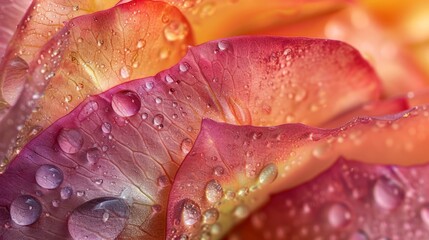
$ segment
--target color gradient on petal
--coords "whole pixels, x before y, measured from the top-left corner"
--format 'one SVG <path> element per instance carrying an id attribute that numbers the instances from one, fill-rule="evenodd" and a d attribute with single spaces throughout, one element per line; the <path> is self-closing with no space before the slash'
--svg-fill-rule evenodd
<path id="1" fill-rule="evenodd" d="M 276 118 L 269 122 L 270 115 L 281 114 L 281 110 L 298 109 L 297 103 L 303 107 L 295 119 L 319 125 L 343 111 L 377 97 L 379 82 L 372 69 L 354 49 L 347 45 L 336 41 L 295 38 L 255 37 L 241 37 L 211 42 L 195 47 L 190 47 L 186 56 L 176 65 L 151 77 L 128 82 L 117 86 L 101 94 L 89 97 L 69 114 L 54 123 L 23 148 L 4 174 L 0 175 L 0 185 L 5 187 L 0 194 L 0 205 L 4 211 L 1 226 L 5 224 L 11 227 L 2 230 L 5 239 L 14 239 L 28 235 L 38 238 L 51 239 L 72 237 L 80 239 L 80 222 L 90 222 L 88 218 L 97 219 L 83 231 L 88 234 L 103 235 L 99 232 L 100 220 L 106 224 L 106 237 L 120 233 L 119 239 L 158 239 L 165 236 L 165 220 L 168 195 L 174 175 L 187 154 L 191 154 L 203 117 L 235 124 L 251 123 L 261 125 L 282 123 L 288 120 L 284 117 Z M 37 220 L 23 229 L 14 223 L 8 212 L 10 204 L 21 195 L 39 204 L 43 212 L 24 212 Z M 198 211 L 194 211 L 194 202 L 185 202 L 189 226 L 198 219 Z M 312 94 L 318 89 L 323 90 L 325 94 L 313 96 L 303 94 L 297 102 L 296 91 Z M 276 171 L 271 164 L 267 169 L 267 177 L 260 181 L 264 184 L 270 182 L 270 172 Z M 269 114 L 258 110 L 261 102 L 273 108 Z M 275 98 L 261 99 L 259 94 L 276 91 Z M 317 99 L 320 109 L 303 108 Z M 215 192 L 210 199 L 215 202 L 221 194 Z M 218 185 L 214 181 L 209 189 L 218 190 Z M 308 68 L 309 63 L 317 65 L 313 70 Z M 320 113 L 325 108 L 333 109 L 329 112 Z M 261 138 L 256 132 L 252 138 Z M 338 101 L 346 97 L 349 101 Z M 319 83 L 317 88 L 311 83 Z M 288 75 L 282 75 L 287 69 Z M 100 209 L 95 206 L 105 206 Z"/>

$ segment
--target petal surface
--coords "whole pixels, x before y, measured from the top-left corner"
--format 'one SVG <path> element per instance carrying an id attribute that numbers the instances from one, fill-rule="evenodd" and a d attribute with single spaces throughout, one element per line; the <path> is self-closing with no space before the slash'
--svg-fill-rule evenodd
<path id="1" fill-rule="evenodd" d="M 94 0 L 87 1 L 83 0 L 67 1 L 69 0 L 33 0 L 23 18 L 17 27 L 17 29 L 6 50 L 0 66 L 0 104 L 0 110 L 8 105 L 13 105 L 17 100 L 24 86 L 25 78 L 10 77 L 7 71 L 3 70 L 15 59 L 18 58 L 23 61 L 29 63 L 33 60 L 40 50 L 57 32 L 63 28 L 65 22 L 71 20 L 72 18 L 108 8 L 115 4 L 118 0 L 109 0 L 103 1 L 100 5 L 100 1 Z M 18 5 L 24 4 L 24 1 Z"/>
<path id="2" fill-rule="evenodd" d="M 11 129 L 8 125 L 3 128 L 9 133 L 3 137 L 2 143 L 7 144 L 12 139 L 18 139 L 14 149 L 9 149 L 9 157 L 38 132 L 62 116 L 68 113 L 89 95 L 99 93 L 120 83 L 141 77 L 150 76 L 164 69 L 170 67 L 185 55 L 187 46 L 192 43 L 192 36 L 191 32 L 179 39 L 170 39 L 164 36 L 165 29 L 170 29 L 170 25 L 180 25 L 190 29 L 186 20 L 176 8 L 161 2 L 136 1 L 132 3 L 124 4 L 111 9 L 76 18 L 68 22 L 65 28 L 49 41 L 36 59 L 28 66 L 21 58 L 17 57 L 6 68 L 8 75 L 28 80 L 26 87 L 19 101 L 3 122 L 11 121 Z M 19 130 L 15 128 L 21 126 Z"/>
<path id="3" fill-rule="evenodd" d="M 414 164 L 427 163 L 426 148 L 429 141 L 427 125 L 429 121 L 429 112 L 424 106 L 394 115 L 377 118 L 358 118 L 339 128 L 333 129 L 317 129 L 298 124 L 290 124 L 266 128 L 247 126 L 236 126 L 204 120 L 200 134 L 195 142 L 194 147 L 184 160 L 177 173 L 170 193 L 167 216 L 167 233 L 169 238 L 178 239 L 185 237 L 194 238 L 206 237 L 219 238 L 229 231 L 231 227 L 245 219 L 250 213 L 268 201 L 269 195 L 305 182 L 321 172 L 341 156 L 373 163 L 410 165 Z M 296 222 L 301 220 L 296 216 Z M 251 234 L 242 236 L 254 236 Z"/>
<path id="4" fill-rule="evenodd" d="M 19 22 L 23 16 L 28 7 L 31 3 L 31 0 L 16 1 L 12 0 L 7 0 L 2 2 L 2 6 L 0 8 L 0 18 L 2 25 L 0 28 L 0 58 L 2 58 L 4 54 L 6 48 L 16 29 Z"/>
<path id="5" fill-rule="evenodd" d="M 279 88 L 278 96 L 267 103 L 275 111 L 297 109 L 296 103 L 307 106 L 322 96 L 305 95 L 303 99 L 290 98 L 287 93 L 304 89 L 309 95 L 318 90 L 312 83 L 319 82 L 318 89 L 326 91 L 324 105 L 315 111 L 305 107 L 295 121 L 307 121 L 318 126 L 339 112 L 376 97 L 378 93 L 378 80 L 369 66 L 356 51 L 345 44 L 334 41 L 295 38 L 255 37 L 244 37 L 223 40 L 189 48 L 188 53 L 177 65 L 152 77 L 129 82 L 117 86 L 104 93 L 90 97 L 65 117 L 57 121 L 26 145 L 0 178 L 0 184 L 3 188 L 0 194 L 0 205 L 5 212 L 1 217 L 9 228 L 2 228 L 4 240 L 28 237 L 49 239 L 68 238 L 81 239 L 82 235 L 75 235 L 83 229 L 82 223 L 91 223 L 90 217 L 95 219 L 91 225 L 86 226 L 85 235 L 100 235 L 100 225 L 104 227 L 111 236 L 120 232 L 120 239 L 158 239 L 165 236 L 165 218 L 168 194 L 175 174 L 179 166 L 192 147 L 199 132 L 202 119 L 207 118 L 235 124 L 251 123 L 261 125 L 281 123 L 287 119 L 283 117 L 269 121 L 259 111 L 258 99 L 253 99 L 272 91 L 266 85 Z M 41 213 L 32 211 L 22 212 L 33 221 L 18 221 L 11 208 L 23 202 L 23 198 L 35 204 L 32 209 L 41 209 Z M 281 68 L 269 61 L 273 53 L 282 55 L 287 48 L 292 55 L 292 63 Z M 317 64 L 310 77 L 306 71 L 309 62 Z M 104 202 L 107 215 L 94 208 Z M 286 67 L 290 74 L 286 77 L 281 74 Z M 320 113 L 325 107 L 333 110 L 328 113 Z M 346 96 L 354 101 L 337 101 Z M 279 87 L 284 80 L 288 87 Z M 280 109 L 280 100 L 285 105 Z M 29 224 L 23 227 L 17 223 Z"/>
<path id="6" fill-rule="evenodd" d="M 427 172 L 429 168 L 428 164 L 406 167 L 390 165 L 376 165 L 353 161 L 349 161 L 341 158 L 330 168 L 312 180 L 302 185 L 287 191 L 272 196 L 267 205 L 255 212 L 252 216 L 237 227 L 227 239 L 325 239 L 329 238 L 344 239 L 427 239 L 429 235 L 428 220 L 429 206 L 427 201 L 428 197 Z"/>

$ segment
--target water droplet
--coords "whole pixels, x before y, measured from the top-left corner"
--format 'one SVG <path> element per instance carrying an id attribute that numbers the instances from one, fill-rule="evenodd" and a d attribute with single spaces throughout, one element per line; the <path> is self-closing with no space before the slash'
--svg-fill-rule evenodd
<path id="1" fill-rule="evenodd" d="M 65 187 L 61 188 L 60 194 L 61 198 L 65 200 L 70 198 L 71 197 L 73 193 L 73 189 L 72 188 L 67 186 L 68 187 Z"/>
<path id="2" fill-rule="evenodd" d="M 155 98 L 155 103 L 157 104 L 161 104 L 162 102 L 162 98 L 158 97 Z"/>
<path id="3" fill-rule="evenodd" d="M 83 137 L 81 133 L 77 130 L 75 129 L 71 129 L 63 128 L 59 133 L 58 138 L 57 136 L 57 141 L 62 151 L 66 152 L 64 153 L 72 154 L 76 153 L 80 150 L 83 145 Z"/>
<path id="4" fill-rule="evenodd" d="M 424 223 L 429 226 L 429 205 L 425 205 L 427 206 L 423 206 L 420 210 L 420 216 Z"/>
<path id="5" fill-rule="evenodd" d="M 64 97 L 64 100 L 66 103 L 70 103 L 72 100 L 73 99 L 71 95 L 67 95 Z"/>
<path id="6" fill-rule="evenodd" d="M 235 208 L 233 213 L 235 217 L 240 218 L 238 219 L 242 219 L 246 217 L 247 217 L 250 212 L 247 206 L 245 205 L 240 205 Z"/>
<path id="7" fill-rule="evenodd" d="M 165 81 L 169 84 L 173 83 L 174 81 L 174 80 L 170 75 L 166 75 L 165 77 Z"/>
<path id="8" fill-rule="evenodd" d="M 102 154 L 100 150 L 98 148 L 94 147 L 87 150 L 87 152 L 86 157 L 89 163 L 93 164 L 97 163 L 100 158 Z"/>
<path id="9" fill-rule="evenodd" d="M 192 226 L 201 220 L 201 211 L 198 205 L 193 201 L 189 199 L 185 199 L 183 202 L 182 216 L 183 222 L 186 226 Z"/>
<path id="10" fill-rule="evenodd" d="M 228 47 L 228 43 L 227 43 L 224 41 L 219 41 L 217 45 L 220 51 L 223 51 L 227 49 Z"/>
<path id="11" fill-rule="evenodd" d="M 188 154 L 192 148 L 193 144 L 192 140 L 188 138 L 184 139 L 181 143 L 181 146 L 180 147 L 182 151 L 184 154 Z"/>
<path id="12" fill-rule="evenodd" d="M 158 114 L 154 116 L 153 123 L 155 126 L 161 126 L 159 125 L 163 124 L 164 118 L 164 116 L 160 114 Z"/>
<path id="13" fill-rule="evenodd" d="M 273 182 L 277 177 L 278 173 L 278 169 L 276 165 L 272 163 L 271 163 L 267 165 L 261 170 L 261 171 L 258 178 L 258 182 L 262 185 L 268 184 Z"/>
<path id="14" fill-rule="evenodd" d="M 11 219 L 17 224 L 23 226 L 30 225 L 37 221 L 41 215 L 42 211 L 42 206 L 40 202 L 35 198 L 29 195 L 22 195 L 18 197 L 11 203 L 10 210 Z"/>
<path id="15" fill-rule="evenodd" d="M 76 195 L 79 197 L 83 197 L 85 195 L 85 191 L 79 190 L 76 192 Z"/>
<path id="16" fill-rule="evenodd" d="M 141 39 L 137 41 L 137 48 L 139 49 L 143 48 L 146 44 L 146 41 L 143 39 Z"/>
<path id="17" fill-rule="evenodd" d="M 222 176 L 224 173 L 224 168 L 221 166 L 217 166 L 213 169 L 213 173 L 217 176 Z"/>
<path id="18" fill-rule="evenodd" d="M 217 209 L 215 208 L 211 208 L 204 212 L 203 217 L 203 222 L 206 224 L 213 224 L 217 221 L 219 217 L 219 213 Z"/>
<path id="19" fill-rule="evenodd" d="M 343 227 L 347 225 L 350 222 L 351 218 L 351 214 L 348 207 L 346 205 L 338 203 L 337 203 L 330 205 L 327 211 L 327 217 L 328 221 L 332 227 L 337 228 Z"/>
<path id="20" fill-rule="evenodd" d="M 188 71 L 190 66 L 189 65 L 188 63 L 180 63 L 179 66 L 179 71 L 183 73 Z"/>
<path id="21" fill-rule="evenodd" d="M 124 79 L 126 79 L 130 77 L 131 68 L 127 66 L 123 66 L 122 68 L 121 66 L 120 72 L 120 76 Z"/>
<path id="22" fill-rule="evenodd" d="M 161 175 L 163 176 L 158 177 L 157 182 L 158 186 L 162 188 L 164 188 L 170 185 L 170 183 L 169 178 L 165 175 Z"/>
<path id="23" fill-rule="evenodd" d="M 79 6 L 77 5 L 76 5 L 72 7 L 73 11 L 78 11 L 79 10 Z"/>
<path id="24" fill-rule="evenodd" d="M 376 182 L 373 189 L 373 194 L 375 202 L 381 207 L 389 210 L 393 209 L 397 207 L 401 204 L 404 199 L 404 192 L 401 187 L 396 184 L 396 183 L 384 176 L 381 176 Z"/>
<path id="25" fill-rule="evenodd" d="M 103 132 L 104 133 L 106 134 L 111 133 L 112 127 L 110 123 L 106 122 L 104 122 L 103 124 L 102 122 L 101 128 Z"/>
<path id="26" fill-rule="evenodd" d="M 147 81 L 146 83 L 145 81 L 145 87 L 148 91 L 149 90 L 153 89 L 154 85 L 155 84 L 151 81 Z"/>
<path id="27" fill-rule="evenodd" d="M 154 204 L 156 205 L 152 205 L 151 209 L 152 207 L 152 212 L 154 213 L 158 213 L 162 211 L 162 206 L 158 204 Z"/>
<path id="28" fill-rule="evenodd" d="M 189 30 L 188 31 L 188 26 L 184 23 L 176 21 L 171 21 L 164 29 L 164 34 L 165 38 L 169 41 L 175 41 L 184 39 L 188 34 Z"/>
<path id="29" fill-rule="evenodd" d="M 60 201 L 56 199 L 53 199 L 55 200 L 51 200 L 53 201 L 51 202 L 53 207 L 57 208 L 58 206 L 59 208 L 60 202 Z"/>
<path id="30" fill-rule="evenodd" d="M 145 120 L 148 118 L 148 114 L 146 113 L 142 113 L 141 117 L 144 121 Z"/>
<path id="31" fill-rule="evenodd" d="M 46 189 L 54 189 L 58 187 L 62 182 L 64 177 L 63 178 L 63 173 L 60 169 L 53 165 L 47 164 L 40 166 L 36 172 L 35 177 L 37 184 L 42 187 Z"/>
<path id="32" fill-rule="evenodd" d="M 79 121 L 82 121 L 86 119 L 90 116 L 96 111 L 97 111 L 99 107 L 97 102 L 95 101 L 89 101 L 88 103 L 84 105 L 84 106 L 81 110 L 78 117 Z"/>
<path id="33" fill-rule="evenodd" d="M 113 95 L 111 105 L 116 114 L 122 117 L 130 117 L 136 114 L 140 110 L 141 106 L 140 98 L 139 97 L 135 92 L 131 91 L 122 91 L 118 92 Z"/>
<path id="34" fill-rule="evenodd" d="M 223 196 L 223 189 L 219 182 L 213 179 L 208 182 L 205 189 L 205 194 L 208 201 L 212 203 L 216 203 L 220 201 Z"/>
<path id="35" fill-rule="evenodd" d="M 123 199 L 108 197 L 104 197 L 102 198 L 97 198 L 84 203 L 75 209 L 72 212 L 68 220 L 68 230 L 73 239 L 77 240 L 84 239 L 100 239 L 100 235 L 105 239 L 115 239 L 124 229 L 130 213 L 129 207 Z"/>

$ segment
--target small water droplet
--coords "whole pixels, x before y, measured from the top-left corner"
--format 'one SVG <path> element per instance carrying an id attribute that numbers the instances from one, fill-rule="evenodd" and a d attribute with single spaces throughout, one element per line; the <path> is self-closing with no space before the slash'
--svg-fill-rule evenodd
<path id="1" fill-rule="evenodd" d="M 124 79 L 128 79 L 130 76 L 130 72 L 132 71 L 130 67 L 126 66 L 122 66 L 124 67 L 121 67 L 120 72 L 120 76 Z"/>
<path id="2" fill-rule="evenodd" d="M 173 83 L 174 81 L 174 80 L 170 75 L 166 75 L 165 77 L 165 81 L 169 84 Z"/>
<path id="3" fill-rule="evenodd" d="M 11 218 L 15 223 L 19 225 L 24 226 L 30 225 L 37 221 L 41 215 L 42 211 L 42 205 L 37 199 L 32 196 L 28 195 L 21 195 L 12 202 L 10 206 L 10 212 Z"/>
<path id="4" fill-rule="evenodd" d="M 346 205 L 339 203 L 335 203 L 330 206 L 329 207 L 327 211 L 327 217 L 328 221 L 332 227 L 337 228 L 343 227 L 347 225 L 350 222 L 351 218 L 351 214 L 348 207 Z"/>
<path id="5" fill-rule="evenodd" d="M 228 43 L 224 41 L 219 41 L 217 45 L 220 51 L 223 51 L 227 49 L 228 47 Z"/>
<path id="6" fill-rule="evenodd" d="M 395 183 L 395 182 L 384 176 L 381 176 L 376 182 L 373 188 L 373 196 L 376 203 L 381 207 L 389 210 L 393 209 L 397 207 L 401 204 L 404 199 L 405 195 L 403 189 Z"/>
<path id="7" fill-rule="evenodd" d="M 213 179 L 208 182 L 205 189 L 205 194 L 208 201 L 212 203 L 216 203 L 220 201 L 223 196 L 223 189 L 219 182 Z"/>
<path id="8" fill-rule="evenodd" d="M 164 116 L 160 114 L 158 114 L 154 116 L 153 123 L 155 126 L 161 126 L 159 125 L 163 124 L 164 118 Z"/>
<path id="9" fill-rule="evenodd" d="M 276 165 L 272 163 L 271 163 L 267 165 L 261 170 L 261 171 L 258 178 L 258 182 L 262 185 L 265 185 L 273 182 L 277 177 L 278 173 L 278 169 Z"/>
<path id="10" fill-rule="evenodd" d="M 213 224 L 217 221 L 219 217 L 219 213 L 217 209 L 215 208 L 211 208 L 204 212 L 203 217 L 203 222 L 206 224 Z"/>
<path id="11" fill-rule="evenodd" d="M 112 127 L 110 123 L 106 122 L 104 122 L 103 124 L 102 122 L 101 128 L 103 132 L 104 133 L 106 134 L 111 133 Z"/>
<path id="12" fill-rule="evenodd" d="M 95 147 L 87 150 L 86 157 L 89 163 L 93 164 L 97 163 L 100 158 L 102 155 L 101 151 L 97 148 Z"/>
<path id="13" fill-rule="evenodd" d="M 79 6 L 77 5 L 76 5 L 72 7 L 73 11 L 78 11 L 79 10 Z"/>
<path id="14" fill-rule="evenodd" d="M 72 188 L 67 186 L 68 187 L 65 187 L 61 188 L 60 194 L 61 198 L 65 200 L 70 198 L 71 197 L 73 193 L 73 189 Z"/>
<path id="15" fill-rule="evenodd" d="M 86 119 L 90 116 L 96 111 L 97 111 L 99 107 L 97 102 L 95 101 L 89 101 L 89 102 L 85 104 L 83 108 L 81 110 L 78 116 L 79 121 L 82 121 Z"/>
<path id="16" fill-rule="evenodd" d="M 76 195 L 79 197 L 83 197 L 85 195 L 85 191 L 79 190 L 76 192 Z"/>
<path id="17" fill-rule="evenodd" d="M 141 117 L 144 121 L 145 120 L 148 118 L 148 114 L 146 113 L 142 113 Z"/>
<path id="18" fill-rule="evenodd" d="M 122 91 L 118 92 L 113 95 L 111 105 L 116 114 L 122 117 L 129 117 L 133 116 L 138 113 L 141 107 L 141 104 L 139 96 L 134 92 L 132 91 Z"/>
<path id="19" fill-rule="evenodd" d="M 165 38 L 169 41 L 175 41 L 184 39 L 188 34 L 189 30 L 188 31 L 188 26 L 184 23 L 177 21 L 172 21 L 166 25 L 164 29 L 164 34 Z"/>
<path id="20" fill-rule="evenodd" d="M 151 81 L 147 81 L 146 83 L 145 81 L 145 87 L 148 91 L 149 90 L 153 89 L 154 85 L 155 84 Z"/>
<path id="21" fill-rule="evenodd" d="M 53 199 L 55 200 L 51 200 L 53 201 L 51 202 L 53 207 L 57 208 L 58 206 L 59 208 L 60 202 L 60 201 L 56 199 Z"/>
<path id="22" fill-rule="evenodd" d="M 188 63 L 180 63 L 179 66 L 179 71 L 183 73 L 188 71 L 190 66 L 189 65 Z"/>
<path id="23" fill-rule="evenodd" d="M 158 177 L 157 181 L 157 185 L 162 188 L 164 188 L 170 185 L 170 183 L 169 178 L 165 175 L 161 175 L 163 176 Z"/>
<path id="24" fill-rule="evenodd" d="M 157 104 L 161 104 L 162 102 L 162 98 L 158 97 L 155 98 L 155 103 Z"/>
<path id="25" fill-rule="evenodd" d="M 180 147 L 182 151 L 184 154 L 188 154 L 192 148 L 193 144 L 192 140 L 188 138 L 186 138 L 181 142 L 181 146 Z"/>
<path id="26" fill-rule="evenodd" d="M 146 41 L 143 39 L 141 39 L 137 41 L 137 48 L 139 49 L 143 48 L 146 44 Z"/>
<path id="27" fill-rule="evenodd" d="M 64 97 L 64 101 L 67 103 L 70 103 L 72 100 L 72 96 L 71 95 L 67 95 Z"/>
<path id="28" fill-rule="evenodd" d="M 124 200 L 122 199 L 110 197 L 104 197 L 102 198 L 97 198 L 84 203 L 75 209 L 72 212 L 68 220 L 68 230 L 73 239 L 100 239 L 101 236 L 106 239 L 115 239 L 123 230 L 129 217 L 130 211 L 128 206 Z"/>
<path id="29" fill-rule="evenodd" d="M 62 182 L 64 177 L 63 178 L 63 173 L 60 169 L 53 165 L 49 164 L 45 164 L 45 165 L 40 166 L 36 172 L 35 176 L 37 184 L 42 187 L 46 189 L 54 189 L 58 187 Z"/>
<path id="30" fill-rule="evenodd" d="M 156 205 L 152 205 L 151 209 L 152 207 L 152 212 L 156 214 L 156 213 L 160 213 L 162 210 L 162 206 L 158 204 L 154 204 Z"/>
<path id="31" fill-rule="evenodd" d="M 77 130 L 75 129 L 71 129 L 63 128 L 59 133 L 58 138 L 57 136 L 57 141 L 62 151 L 69 154 L 73 154 L 78 152 L 81 148 L 83 145 L 83 137 L 81 133 Z"/>
<path id="32" fill-rule="evenodd" d="M 221 166 L 216 166 L 213 170 L 214 175 L 218 176 L 222 176 L 224 173 L 224 168 Z"/>
<path id="33" fill-rule="evenodd" d="M 192 226 L 201 220 L 201 211 L 198 205 L 193 201 L 189 199 L 185 199 L 183 202 L 182 215 L 183 222 L 185 225 L 186 226 Z"/>
<path id="34" fill-rule="evenodd" d="M 242 204 L 240 205 L 239 205 L 235 208 L 233 213 L 235 217 L 240 218 L 238 219 L 242 219 L 246 217 L 247 217 L 250 212 L 247 206 Z"/>

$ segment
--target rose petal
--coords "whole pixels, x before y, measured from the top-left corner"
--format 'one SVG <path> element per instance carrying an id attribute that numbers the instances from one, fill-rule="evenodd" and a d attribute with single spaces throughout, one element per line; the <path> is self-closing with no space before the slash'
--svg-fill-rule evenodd
<path id="1" fill-rule="evenodd" d="M 2 2 L 2 6 L 0 6 L 0 21 L 2 22 L 2 26 L 0 29 L 0 58 L 2 58 L 8 43 L 12 37 L 16 29 L 16 27 L 27 9 L 31 2 L 30 0 L 15 1 L 13 0 L 9 0 Z"/>
<path id="2" fill-rule="evenodd" d="M 64 22 L 68 21 L 72 18 L 108 8 L 115 4 L 118 0 L 110 0 L 102 1 L 102 4 L 95 0 L 88 1 L 82 0 L 69 1 L 65 0 L 54 1 L 50 0 L 34 0 L 31 4 L 23 18 L 17 27 L 17 31 L 11 40 L 6 50 L 0 66 L 0 85 L 1 89 L 0 96 L 0 102 L 6 101 L 10 106 L 15 103 L 23 88 L 25 78 L 12 78 L 8 76 L 8 72 L 4 71 L 5 66 L 8 66 L 13 59 L 18 58 L 25 62 L 30 63 L 34 58 L 42 47 L 64 26 Z"/>
<path id="3" fill-rule="evenodd" d="M 11 120 L 9 126 L 4 126 L 4 132 L 8 131 L 2 143 L 7 144 L 13 139 L 17 138 L 19 142 L 14 147 L 16 151 L 39 131 L 44 128 L 79 104 L 88 95 L 95 94 L 126 81 L 140 77 L 149 76 L 174 64 L 185 54 L 187 45 L 192 43 L 192 35 L 189 31 L 183 38 L 173 40 L 158 36 L 172 25 L 182 25 L 186 28 L 190 28 L 186 20 L 176 8 L 165 3 L 155 2 L 138 1 L 132 3 L 124 4 L 111 9 L 73 19 L 55 36 L 49 41 L 36 59 L 32 62 L 29 70 L 20 66 L 26 63 L 19 57 L 13 58 L 5 68 L 8 77 L 30 79 L 31 80 L 17 104 L 4 121 Z M 17 131 L 16 126 L 21 126 Z"/>
<path id="4" fill-rule="evenodd" d="M 235 228 L 228 239 L 235 239 L 235 235 L 245 239 L 255 238 L 260 239 L 292 239 L 325 239 L 329 238 L 344 239 L 426 239 L 429 235 L 429 206 L 427 200 L 429 196 L 429 189 L 426 183 L 429 164 L 409 167 L 401 167 L 389 165 L 374 165 L 353 161 L 348 161 L 341 158 L 331 167 L 320 175 L 308 182 L 293 189 L 274 195 L 268 204 L 254 213 L 251 217 Z M 404 154 L 403 159 L 408 157 Z"/>
<path id="5" fill-rule="evenodd" d="M 377 96 L 378 80 L 369 66 L 356 51 L 345 44 L 335 41 L 294 38 L 256 37 L 242 37 L 212 42 L 191 48 L 183 60 L 171 68 L 152 77 L 138 80 L 119 85 L 102 94 L 93 96 L 86 100 L 68 115 L 50 126 L 24 148 L 0 178 L 0 185 L 5 189 L 0 192 L 0 205 L 6 210 L 1 218 L 10 228 L 2 230 L 4 239 L 14 239 L 28 235 L 37 238 L 63 238 L 69 236 L 67 229 L 73 234 L 78 234 L 82 223 L 87 223 L 85 234 L 100 233 L 100 221 L 106 222 L 104 234 L 117 234 L 125 226 L 120 238 L 135 239 L 158 239 L 164 237 L 167 199 L 172 179 L 185 156 L 190 152 L 199 131 L 202 117 L 232 123 L 274 124 L 286 121 L 284 117 L 264 122 L 259 111 L 260 96 L 275 92 L 275 97 L 264 103 L 273 108 L 272 113 L 295 109 L 298 113 L 296 120 L 320 124 L 339 112 Z M 14 225 L 7 212 L 13 200 L 22 195 L 34 202 L 40 201 L 42 213 L 28 211 L 24 213 L 33 218 L 37 218 L 35 223 L 25 227 Z M 91 209 L 106 201 L 111 202 L 117 211 L 105 209 L 108 215 Z M 316 111 L 307 108 L 312 101 L 322 99 L 324 104 Z M 300 91 L 306 92 L 303 99 L 290 98 L 288 94 Z M 311 76 L 307 72 L 309 63 L 314 65 Z M 326 94 L 312 96 L 318 89 Z M 193 217 L 192 204 L 187 204 L 190 210 L 189 215 Z M 280 68 L 282 61 L 292 61 L 288 64 Z M 333 111 L 321 113 L 323 108 L 329 108 Z M 85 216 L 94 217 L 93 225 Z M 281 74 L 284 70 L 288 71 L 287 78 Z M 341 102 L 337 100 L 344 98 L 352 100 Z M 298 112 L 298 104 L 304 108 Z M 319 83 L 318 88 L 311 83 Z M 82 235 L 72 235 L 79 239 Z M 291 59 L 285 60 L 290 53 Z M 125 202 L 116 199 L 121 197 Z"/>
<path id="6" fill-rule="evenodd" d="M 191 151 L 181 165 L 176 175 L 169 197 L 167 216 L 167 233 L 169 238 L 178 239 L 182 237 L 195 238 L 211 236 L 217 239 L 225 234 L 233 226 L 241 221 L 268 200 L 269 194 L 295 186 L 312 178 L 341 156 L 352 159 L 359 159 L 374 163 L 387 163 L 408 165 L 427 162 L 427 145 L 429 141 L 427 125 L 429 121 L 429 113 L 426 107 L 420 107 L 409 111 L 381 118 L 359 118 L 337 129 L 317 129 L 298 124 L 284 125 L 266 128 L 247 126 L 235 126 L 207 120 L 203 122 L 202 129 Z"/>

